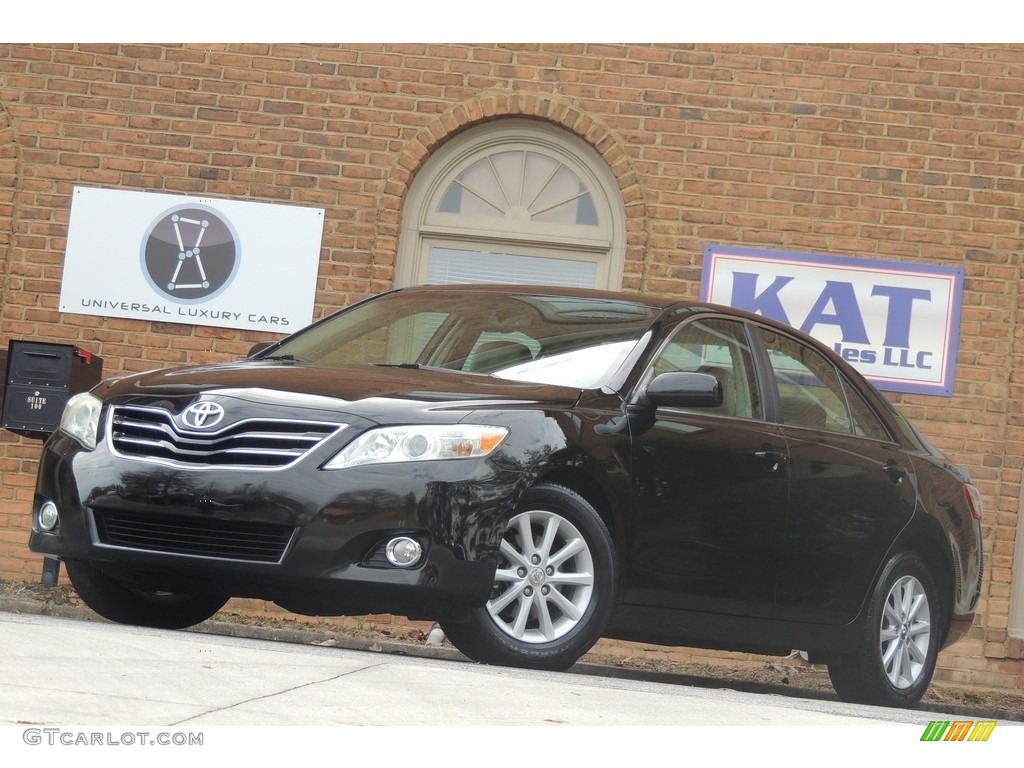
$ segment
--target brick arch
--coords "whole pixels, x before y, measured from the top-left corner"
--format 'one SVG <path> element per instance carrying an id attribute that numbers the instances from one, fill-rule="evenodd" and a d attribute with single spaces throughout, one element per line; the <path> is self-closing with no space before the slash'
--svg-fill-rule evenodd
<path id="1" fill-rule="evenodd" d="M 387 289 L 393 284 L 402 208 L 415 175 L 430 156 L 439 146 L 462 131 L 488 121 L 514 117 L 543 120 L 566 129 L 591 145 L 606 162 L 618 185 L 625 212 L 625 243 L 623 289 L 639 290 L 643 285 L 647 239 L 647 209 L 642 186 L 630 159 L 612 132 L 589 115 L 567 103 L 551 97 L 533 94 L 496 94 L 482 97 L 459 105 L 427 124 L 408 142 L 396 161 L 381 195 L 379 224 L 372 277 L 373 292 Z"/>

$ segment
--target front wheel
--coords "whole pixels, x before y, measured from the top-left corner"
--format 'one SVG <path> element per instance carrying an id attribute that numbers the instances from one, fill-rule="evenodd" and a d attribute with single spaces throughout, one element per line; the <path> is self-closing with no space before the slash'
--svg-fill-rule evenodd
<path id="1" fill-rule="evenodd" d="M 110 577 L 88 562 L 68 560 L 65 564 L 69 578 L 79 597 L 94 611 L 105 618 L 118 623 L 170 629 L 180 629 L 197 624 L 213 616 L 227 601 L 228 597 L 215 590 L 198 593 L 189 593 L 155 590 L 134 586 Z"/>
<path id="2" fill-rule="evenodd" d="M 924 694 L 934 673 L 940 640 L 940 606 L 934 581 L 926 563 L 913 553 L 905 552 L 895 556 L 887 563 L 877 584 L 869 608 L 861 647 L 856 652 L 829 665 L 830 678 L 838 694 L 843 700 L 860 703 L 906 707 L 915 705 Z"/>
<path id="3" fill-rule="evenodd" d="M 457 648 L 472 659 L 486 663 L 549 670 L 567 669 L 598 640 L 610 615 L 614 585 L 614 553 L 608 530 L 592 506 L 574 491 L 559 485 L 542 485 L 529 489 L 509 523 L 503 538 L 491 597 L 484 607 L 475 609 L 467 622 L 442 622 L 442 630 Z"/>

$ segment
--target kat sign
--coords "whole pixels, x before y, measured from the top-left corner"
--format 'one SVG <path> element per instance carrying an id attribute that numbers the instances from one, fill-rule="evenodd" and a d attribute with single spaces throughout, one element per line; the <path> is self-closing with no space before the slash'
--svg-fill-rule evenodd
<path id="1" fill-rule="evenodd" d="M 786 323 L 826 343 L 876 385 L 881 390 L 952 396 L 963 281 L 963 268 L 901 263 L 817 254 L 770 251 L 711 244 L 705 248 L 701 287 L 701 300 L 747 310 Z"/>

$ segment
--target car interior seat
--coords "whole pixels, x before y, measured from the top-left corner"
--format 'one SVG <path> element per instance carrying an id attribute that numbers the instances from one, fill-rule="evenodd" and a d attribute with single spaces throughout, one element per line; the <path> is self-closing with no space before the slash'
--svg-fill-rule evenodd
<path id="1" fill-rule="evenodd" d="M 510 367 L 534 360 L 532 353 L 528 347 L 522 343 L 506 341 L 495 341 L 481 344 L 473 353 L 469 370 L 476 372 L 490 372 Z"/>

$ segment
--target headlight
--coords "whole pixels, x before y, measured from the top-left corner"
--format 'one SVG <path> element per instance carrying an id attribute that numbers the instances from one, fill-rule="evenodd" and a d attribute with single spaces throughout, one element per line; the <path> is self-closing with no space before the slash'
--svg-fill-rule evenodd
<path id="1" fill-rule="evenodd" d="M 366 464 L 484 457 L 493 452 L 507 435 L 509 430 L 503 427 L 468 425 L 425 425 L 378 428 L 368 431 L 348 445 L 325 465 L 324 469 L 339 469 Z"/>
<path id="2" fill-rule="evenodd" d="M 63 411 L 60 423 L 60 429 L 75 439 L 84 447 L 89 450 L 95 449 L 102 402 L 89 393 L 79 393 L 69 399 Z"/>

